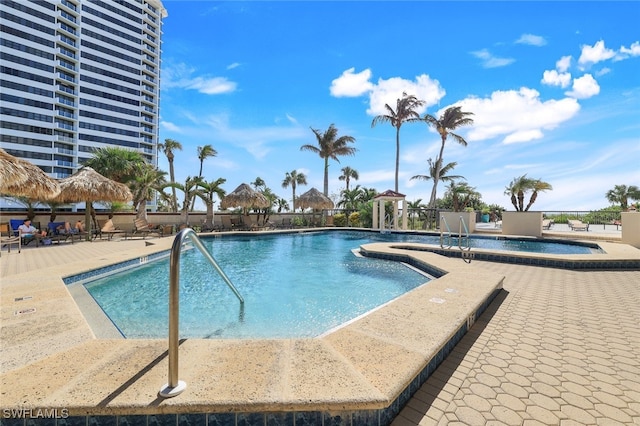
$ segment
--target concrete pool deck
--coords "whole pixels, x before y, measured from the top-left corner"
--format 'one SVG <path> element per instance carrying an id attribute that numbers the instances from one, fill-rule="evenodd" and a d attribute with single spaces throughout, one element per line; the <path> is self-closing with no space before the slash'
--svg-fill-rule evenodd
<path id="1" fill-rule="evenodd" d="M 68 408 L 72 415 L 153 413 L 210 412 L 211 406 L 228 411 L 315 410 L 331 412 L 380 408 L 388 404 L 453 330 L 453 323 L 464 322 L 483 295 L 504 283 L 503 291 L 404 408 L 393 424 L 482 423 L 493 420 L 515 424 L 534 419 L 545 425 L 568 419 L 583 424 L 609 419 L 629 424 L 640 420 L 640 333 L 637 329 L 640 271 L 573 271 L 475 261 L 470 264 L 429 253 L 419 253 L 429 263 L 450 273 L 422 288 L 426 292 L 401 299 L 332 334 L 319 339 L 245 342 L 187 339 L 180 347 L 181 377 L 189 385 L 185 393 L 171 400 L 158 400 L 157 393 L 167 376 L 166 340 L 96 339 L 59 277 L 168 249 L 173 238 L 142 240 L 80 243 L 26 250 L 19 254 L 3 252 L 0 258 L 2 339 L 1 408 Z M 625 256 L 638 256 L 639 251 L 619 245 Z M 447 303 L 432 303 L 431 299 L 444 299 Z M 487 285 L 478 290 L 477 282 Z"/>

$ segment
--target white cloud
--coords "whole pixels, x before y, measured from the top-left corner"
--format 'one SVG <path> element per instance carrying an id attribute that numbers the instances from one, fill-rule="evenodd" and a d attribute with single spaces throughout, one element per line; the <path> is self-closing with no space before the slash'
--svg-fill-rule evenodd
<path id="1" fill-rule="evenodd" d="M 164 130 L 175 132 L 180 132 L 181 130 L 178 126 L 170 122 L 165 121 L 161 121 L 160 124 Z"/>
<path id="2" fill-rule="evenodd" d="M 415 96 L 425 102 L 424 106 L 416 111 L 420 114 L 424 113 L 428 106 L 435 105 L 444 97 L 446 93 L 437 80 L 431 79 L 428 75 L 424 74 L 417 76 L 414 81 L 409 80 L 398 77 L 393 77 L 389 79 L 379 79 L 377 84 L 371 83 L 372 72 L 368 69 L 356 74 L 354 68 L 350 68 L 342 73 L 340 77 L 333 80 L 330 89 L 331 95 L 337 97 L 355 97 L 367 94 L 369 98 L 369 107 L 366 113 L 374 116 L 386 113 L 385 104 L 395 108 L 397 99 L 401 98 L 403 93 Z"/>
<path id="3" fill-rule="evenodd" d="M 566 72 L 569 68 L 571 64 L 572 58 L 572 56 L 568 55 L 570 56 L 564 56 L 556 62 L 556 68 L 558 72 L 562 73 Z"/>
<path id="4" fill-rule="evenodd" d="M 524 44 L 536 46 L 543 46 L 547 44 L 547 43 L 544 37 L 531 34 L 524 34 L 515 42 L 518 44 Z"/>
<path id="5" fill-rule="evenodd" d="M 621 60 L 621 59 L 625 59 L 630 56 L 640 56 L 640 42 L 636 41 L 637 42 L 632 43 L 629 49 L 623 46 L 621 46 L 619 53 L 619 54 L 616 59 Z"/>
<path id="6" fill-rule="evenodd" d="M 233 69 L 239 67 L 241 63 L 235 62 L 231 64 L 226 67 L 227 70 Z"/>
<path id="7" fill-rule="evenodd" d="M 230 93 L 236 91 L 237 84 L 223 77 L 217 77 L 209 78 L 197 77 L 183 84 L 184 89 L 194 89 L 205 94 L 217 94 Z"/>
<path id="8" fill-rule="evenodd" d="M 371 70 L 366 69 L 359 73 L 354 73 L 355 68 L 350 68 L 342 73 L 341 76 L 333 80 L 331 84 L 330 91 L 331 95 L 335 97 L 355 97 L 360 96 L 372 90 L 373 84 L 369 81 L 372 75 Z"/>
<path id="9" fill-rule="evenodd" d="M 504 136 L 502 143 L 526 142 L 542 138 L 545 130 L 550 130 L 575 116 L 581 107 L 575 99 L 565 98 L 558 100 L 541 101 L 539 91 L 527 88 L 521 88 L 520 90 L 500 91 L 493 92 L 490 98 L 481 98 L 473 97 L 462 100 L 458 103 L 463 106 L 463 110 L 473 112 L 474 125 L 468 133 L 467 140 L 472 141 L 484 140 Z"/>
<path id="10" fill-rule="evenodd" d="M 565 88 L 570 85 L 571 79 L 571 74 L 566 72 L 560 73 L 555 70 L 548 70 L 544 71 L 542 80 L 540 81 L 544 84 Z"/>
<path id="11" fill-rule="evenodd" d="M 482 60 L 482 64 L 483 68 L 492 68 L 506 66 L 516 61 L 512 58 L 501 58 L 494 56 L 486 49 L 482 49 L 482 50 L 471 52 L 471 54 L 478 58 Z"/>
<path id="12" fill-rule="evenodd" d="M 565 93 L 568 96 L 578 99 L 584 99 L 589 98 L 596 95 L 600 92 L 600 87 L 597 82 L 592 76 L 591 74 L 586 74 L 581 77 L 574 79 L 573 83 L 572 90 Z"/>
<path id="13" fill-rule="evenodd" d="M 416 96 L 416 98 L 425 102 L 424 107 L 415 110 L 422 115 L 430 105 L 436 105 L 445 96 L 446 92 L 440 85 L 439 81 L 432 79 L 426 74 L 422 74 L 412 81 L 396 77 L 385 80 L 379 79 L 378 84 L 374 86 L 370 94 L 370 106 L 366 113 L 373 116 L 386 114 L 385 103 L 395 109 L 397 99 L 401 98 L 403 93 Z"/>
<path id="14" fill-rule="evenodd" d="M 195 90 L 205 94 L 218 94 L 234 92 L 237 87 L 237 83 L 231 81 L 224 77 L 220 77 L 192 76 L 197 70 L 183 63 L 174 65 L 165 66 L 162 71 L 163 80 L 162 85 L 163 89 L 177 88 Z"/>
<path id="15" fill-rule="evenodd" d="M 603 39 L 594 44 L 594 46 L 583 45 L 580 57 L 577 62 L 582 65 L 589 64 L 593 64 L 613 58 L 617 54 L 613 50 L 606 48 Z"/>

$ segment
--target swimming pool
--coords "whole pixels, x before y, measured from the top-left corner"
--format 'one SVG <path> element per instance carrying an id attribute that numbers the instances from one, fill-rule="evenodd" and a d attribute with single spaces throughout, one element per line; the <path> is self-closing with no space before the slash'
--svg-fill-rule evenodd
<path id="1" fill-rule="evenodd" d="M 230 237 L 202 240 L 246 301 L 242 310 L 233 294 L 198 250 L 188 250 L 181 255 L 180 335 L 184 337 L 211 338 L 289 338 L 314 337 L 355 318 L 429 281 L 429 277 L 399 262 L 383 261 L 358 256 L 351 251 L 372 240 L 365 233 L 313 233 Z M 167 310 L 169 262 L 163 259 L 89 283 L 85 287 L 126 338 L 166 337 L 168 316 Z"/>
<path id="2" fill-rule="evenodd" d="M 401 242 L 439 245 L 441 236 L 432 234 L 329 230 L 281 233 L 277 234 L 226 235 L 218 238 L 203 238 L 205 244 L 245 299 L 244 309 L 200 253 L 193 251 L 184 252 L 182 262 L 180 335 L 187 337 L 212 338 L 283 338 L 314 337 L 357 317 L 426 282 L 426 277 L 398 262 L 356 257 L 351 251 L 365 244 L 375 242 Z M 86 284 L 87 290 L 123 335 L 129 338 L 152 338 L 166 336 L 169 263 L 165 260 L 154 262 Z M 494 250 L 562 254 L 591 254 L 603 251 L 596 245 L 583 243 L 476 236 L 469 239 L 470 247 Z"/>

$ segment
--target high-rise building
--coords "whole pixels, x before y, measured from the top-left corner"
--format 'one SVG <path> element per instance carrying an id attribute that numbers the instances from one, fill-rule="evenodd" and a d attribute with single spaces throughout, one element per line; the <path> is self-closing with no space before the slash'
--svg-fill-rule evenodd
<path id="1" fill-rule="evenodd" d="M 14 156 L 23 158 L 37 165 L 54 178 L 63 178 L 71 175 L 89 158 L 95 149 L 112 145 L 137 150 L 152 164 L 157 164 L 161 41 L 163 19 L 167 14 L 160 0 L 0 0 L 0 146 Z"/>

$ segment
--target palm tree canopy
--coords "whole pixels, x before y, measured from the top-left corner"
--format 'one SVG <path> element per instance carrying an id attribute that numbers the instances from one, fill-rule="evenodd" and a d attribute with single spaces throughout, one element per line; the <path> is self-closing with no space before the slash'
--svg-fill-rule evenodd
<path id="1" fill-rule="evenodd" d="M 457 142 L 464 146 L 468 146 L 465 139 L 451 131 L 461 127 L 473 124 L 473 119 L 467 116 L 473 115 L 473 113 L 461 111 L 461 106 L 454 106 L 446 109 L 439 118 L 427 114 L 422 118 L 428 125 L 436 129 L 436 130 L 440 135 L 443 142 L 449 137 L 453 138 Z"/>
<path id="2" fill-rule="evenodd" d="M 407 95 L 407 93 L 403 93 L 401 98 L 397 99 L 395 111 L 389 104 L 385 104 L 385 109 L 387 113 L 376 116 L 372 121 L 372 127 L 379 123 L 389 123 L 398 130 L 404 122 L 420 121 L 420 115 L 416 110 L 421 108 L 425 103 L 424 101 L 417 99 L 417 97 L 413 95 Z"/>
<path id="3" fill-rule="evenodd" d="M 121 183 L 125 183 L 134 178 L 137 165 L 144 163 L 144 159 L 141 153 L 132 150 L 119 147 L 102 147 L 93 152 L 93 156 L 84 165 L 91 168 L 103 176 Z"/>
<path id="4" fill-rule="evenodd" d="M 434 163 L 430 157 L 428 160 L 429 166 L 429 175 L 416 175 L 409 178 L 412 180 L 423 180 L 427 181 L 435 178 L 436 173 L 440 173 L 438 179 L 445 182 L 454 180 L 458 179 L 462 179 L 466 180 L 463 176 L 459 175 L 451 175 L 447 174 L 457 165 L 457 162 L 453 162 L 449 163 L 443 167 L 438 170 L 436 162 Z"/>
<path id="5" fill-rule="evenodd" d="M 640 190 L 637 186 L 633 185 L 628 186 L 623 184 L 624 185 L 615 185 L 613 189 L 609 190 L 605 195 L 608 201 L 612 203 L 619 203 L 624 211 L 628 208 L 628 204 L 629 200 L 640 200 Z"/>
<path id="6" fill-rule="evenodd" d="M 174 151 L 183 149 L 182 145 L 180 142 L 173 139 L 168 138 L 162 143 L 158 143 L 158 147 L 163 150 L 163 152 L 169 161 L 172 161 L 174 157 Z"/>
<path id="7" fill-rule="evenodd" d="M 517 211 L 528 211 L 532 204 L 536 201 L 538 193 L 553 189 L 552 185 L 539 179 L 528 178 L 526 174 L 521 176 L 514 178 L 506 188 L 504 194 L 510 196 L 512 203 Z M 524 205 L 525 194 L 531 190 L 532 194 L 530 200 L 526 207 Z"/>
<path id="8" fill-rule="evenodd" d="M 355 138 L 347 135 L 338 137 L 338 131 L 332 123 L 327 130 L 323 133 L 318 130 L 311 128 L 317 140 L 318 145 L 304 144 L 299 150 L 314 152 L 324 159 L 324 196 L 328 195 L 328 160 L 333 159 L 339 163 L 338 156 L 349 156 L 354 155 L 357 149 L 347 144 L 355 142 Z"/>
<path id="9" fill-rule="evenodd" d="M 308 144 L 304 145 L 300 149 L 303 151 L 310 151 L 315 153 L 324 159 L 332 159 L 339 162 L 338 156 L 347 156 L 354 155 L 357 149 L 346 144 L 355 142 L 355 138 L 351 136 L 345 136 L 337 137 L 338 130 L 332 123 L 329 128 L 323 133 L 319 130 L 311 128 L 317 139 L 318 145 L 316 146 Z"/>
<path id="10" fill-rule="evenodd" d="M 201 177 L 202 175 L 203 163 L 206 158 L 213 157 L 217 156 L 217 151 L 209 144 L 206 145 L 197 147 L 198 157 L 200 161 L 200 167 L 199 176 Z"/>

